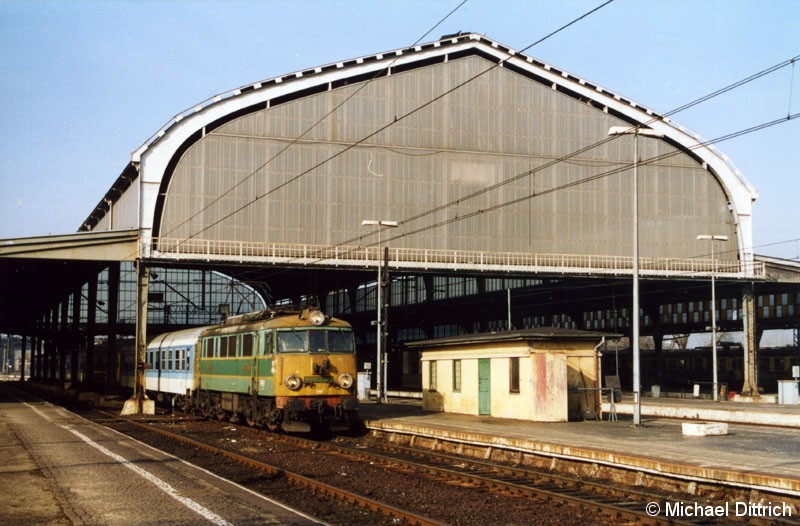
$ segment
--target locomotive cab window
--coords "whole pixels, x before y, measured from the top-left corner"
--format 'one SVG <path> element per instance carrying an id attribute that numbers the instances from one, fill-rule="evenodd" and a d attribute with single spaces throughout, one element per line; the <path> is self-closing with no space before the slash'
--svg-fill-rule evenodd
<path id="1" fill-rule="evenodd" d="M 282 353 L 301 353 L 305 352 L 316 353 L 354 353 L 354 344 L 352 331 L 345 331 L 325 329 L 319 330 L 302 330 L 278 331 L 277 335 L 278 351 Z"/>
<path id="2" fill-rule="evenodd" d="M 261 333 L 258 341 L 262 343 L 260 344 L 258 355 L 269 355 L 274 354 L 275 350 L 274 341 L 274 331 L 266 331 Z"/>
<path id="3" fill-rule="evenodd" d="M 327 344 L 326 331 L 315 330 L 313 331 L 309 331 L 309 346 L 310 352 L 315 353 L 327 352 Z"/>
<path id="4" fill-rule="evenodd" d="M 329 352 L 334 353 L 353 353 L 355 349 L 352 331 L 328 331 L 328 336 Z"/>
<path id="5" fill-rule="evenodd" d="M 306 352 L 308 331 L 302 331 L 292 330 L 290 331 L 279 331 L 277 335 L 279 353 L 299 353 Z"/>

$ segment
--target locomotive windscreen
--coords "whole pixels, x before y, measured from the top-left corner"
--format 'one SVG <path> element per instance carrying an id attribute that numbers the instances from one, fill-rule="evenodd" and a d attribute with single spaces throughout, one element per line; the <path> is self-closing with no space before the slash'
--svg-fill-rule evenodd
<path id="1" fill-rule="evenodd" d="M 294 329 L 287 331 L 279 331 L 277 335 L 279 352 L 284 353 L 350 353 L 354 352 L 354 344 L 352 330 L 325 329 L 303 330 Z"/>

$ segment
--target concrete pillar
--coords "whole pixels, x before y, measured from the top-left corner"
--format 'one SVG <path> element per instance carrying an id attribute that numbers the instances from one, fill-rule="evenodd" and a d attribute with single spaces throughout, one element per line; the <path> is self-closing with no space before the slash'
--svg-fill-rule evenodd
<path id="1" fill-rule="evenodd" d="M 744 369 L 743 373 L 744 379 L 741 394 L 747 396 L 758 396 L 758 391 L 757 352 L 758 336 L 756 328 L 756 304 L 753 283 L 745 285 L 743 292 L 742 304 L 743 316 L 743 365 Z"/>
<path id="2" fill-rule="evenodd" d="M 122 411 L 122 415 L 139 414 L 155 414 L 154 401 L 146 399 L 145 390 L 144 365 L 146 360 L 147 332 L 148 299 L 149 287 L 149 268 L 140 260 L 136 262 L 137 274 L 137 299 L 135 353 L 135 368 L 133 396 L 125 402 Z"/>

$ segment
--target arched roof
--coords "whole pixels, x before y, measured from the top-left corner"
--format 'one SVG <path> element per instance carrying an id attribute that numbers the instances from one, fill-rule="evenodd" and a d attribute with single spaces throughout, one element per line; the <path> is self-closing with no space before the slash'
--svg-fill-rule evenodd
<path id="1" fill-rule="evenodd" d="M 240 118 L 345 87 L 442 64 L 472 56 L 479 57 L 529 80 L 631 125 L 646 125 L 662 136 L 662 141 L 686 154 L 718 181 L 724 192 L 732 221 L 738 260 L 752 262 L 752 203 L 757 197 L 756 192 L 726 157 L 703 143 L 703 139 L 661 115 L 609 90 L 518 52 L 480 35 L 470 33 L 447 36 L 436 42 L 362 57 L 305 70 L 251 84 L 214 96 L 175 116 L 132 154 L 131 163 L 81 229 L 130 227 L 140 229 L 145 239 L 158 234 L 165 201 L 174 171 L 182 156 L 195 144 L 214 131 Z M 138 184 L 131 184 L 132 168 L 138 168 Z M 106 216 L 113 206 L 116 210 L 117 224 Z M 118 192 L 111 192 L 116 187 L 123 188 Z"/>

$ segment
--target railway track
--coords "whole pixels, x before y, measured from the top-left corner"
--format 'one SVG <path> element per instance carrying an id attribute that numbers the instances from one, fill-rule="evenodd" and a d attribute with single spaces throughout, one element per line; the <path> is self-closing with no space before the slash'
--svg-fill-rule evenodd
<path id="1" fill-rule="evenodd" d="M 711 523 L 647 515 L 646 503 L 665 500 L 665 496 L 536 471 L 475 460 L 457 456 L 394 445 L 365 444 L 362 440 L 338 438 L 334 441 L 319 441 L 293 436 L 267 434 L 270 438 L 316 454 L 324 453 L 371 465 L 379 465 L 391 470 L 416 473 L 442 483 L 501 495 L 510 499 L 524 499 L 532 506 L 569 507 L 596 518 L 595 524 L 639 524 L 660 525 L 664 524 L 685 525 Z M 222 455 L 243 465 L 264 471 L 272 476 L 282 476 L 295 485 L 330 496 L 335 499 L 378 512 L 394 521 L 401 521 L 406 524 L 445 524 L 438 520 L 391 505 L 307 476 L 287 470 L 163 428 L 165 421 L 148 423 L 126 421 L 139 427 L 216 455 Z M 240 432 L 258 436 L 264 432 L 242 427 Z"/>
<path id="2" fill-rule="evenodd" d="M 412 448 L 394 445 L 372 445 L 367 448 L 338 443 L 335 447 L 347 450 L 350 454 L 370 459 L 379 458 L 388 463 L 402 462 L 419 470 L 460 481 L 552 503 L 557 502 L 591 509 L 611 519 L 637 521 L 643 524 L 659 525 L 663 524 L 686 525 L 697 524 L 690 521 L 666 520 L 648 515 L 644 509 L 648 503 L 663 499 L 662 495 L 547 473 L 486 462 L 441 453 L 422 451 Z"/>
<path id="3" fill-rule="evenodd" d="M 317 495 L 325 495 L 337 501 L 347 503 L 363 509 L 374 511 L 390 519 L 392 523 L 399 522 L 410 525 L 419 526 L 444 526 L 445 523 L 414 513 L 399 508 L 295 472 L 231 451 L 227 449 L 180 434 L 169 431 L 160 426 L 165 421 L 136 421 L 128 419 L 120 419 L 114 415 L 106 414 L 110 418 L 104 423 L 123 422 L 148 432 L 156 433 L 162 436 L 180 443 L 213 455 L 221 456 L 274 477 L 281 477 L 296 486 Z"/>

